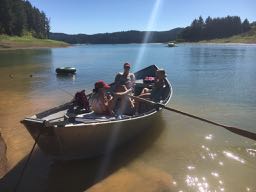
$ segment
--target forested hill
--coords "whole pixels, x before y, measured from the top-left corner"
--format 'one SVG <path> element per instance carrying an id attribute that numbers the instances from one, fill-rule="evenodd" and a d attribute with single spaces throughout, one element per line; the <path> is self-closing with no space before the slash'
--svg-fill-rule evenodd
<path id="1" fill-rule="evenodd" d="M 230 16 L 219 18 L 213 18 L 209 17 L 204 20 L 201 16 L 197 19 L 194 19 L 190 26 L 186 27 L 179 35 L 179 40 L 188 41 L 197 41 L 204 40 L 217 39 L 229 37 L 250 31 L 251 27 L 252 27 L 253 23 L 250 24 L 248 20 L 246 19 L 242 22 L 239 16 Z"/>
<path id="2" fill-rule="evenodd" d="M 48 38 L 49 33 L 50 29 L 49 20 L 44 12 L 33 6 L 31 4 L 29 1 L 19 0 L 0 0 L 0 35 L 8 35 L 12 36 L 17 35 L 15 36 L 31 35 L 37 38 Z"/>
<path id="3" fill-rule="evenodd" d="M 72 44 L 115 44 L 136 43 L 143 43 L 147 32 L 143 31 L 138 31 L 132 30 L 130 31 L 117 32 L 109 33 L 101 33 L 92 35 L 82 34 L 70 35 L 62 33 L 50 33 L 49 38 L 54 40 L 63 41 Z M 166 42 L 174 40 L 176 40 L 177 36 L 183 29 L 184 28 L 176 28 L 174 29 L 160 32 L 156 31 L 148 32 L 149 36 L 146 42 L 145 43 L 158 43 Z"/>

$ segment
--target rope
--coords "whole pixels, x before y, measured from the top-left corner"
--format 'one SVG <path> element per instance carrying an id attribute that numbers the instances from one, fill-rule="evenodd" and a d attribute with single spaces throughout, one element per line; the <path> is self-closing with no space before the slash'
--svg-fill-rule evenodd
<path id="1" fill-rule="evenodd" d="M 41 134 L 42 133 L 39 133 L 35 140 L 34 144 L 31 150 L 25 163 L 23 167 L 20 175 L 16 184 L 14 188 L 14 192 L 17 192 L 20 184 L 22 180 L 26 169 L 28 165 L 34 150 L 38 140 L 39 140 L 39 138 Z"/>

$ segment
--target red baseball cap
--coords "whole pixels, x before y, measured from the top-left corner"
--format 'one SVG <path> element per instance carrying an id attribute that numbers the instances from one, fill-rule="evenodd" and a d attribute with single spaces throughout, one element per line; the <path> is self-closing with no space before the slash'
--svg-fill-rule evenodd
<path id="1" fill-rule="evenodd" d="M 102 80 L 100 80 L 95 83 L 95 88 L 104 88 L 108 89 L 111 87 L 109 85 Z"/>
<path id="2" fill-rule="evenodd" d="M 124 68 L 127 67 L 131 68 L 130 67 L 132 66 L 128 63 L 124 63 Z"/>

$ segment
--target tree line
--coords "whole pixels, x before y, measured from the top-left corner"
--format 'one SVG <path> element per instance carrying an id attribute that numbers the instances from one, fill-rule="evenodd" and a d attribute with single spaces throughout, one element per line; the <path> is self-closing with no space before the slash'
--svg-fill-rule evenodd
<path id="1" fill-rule="evenodd" d="M 190 26 L 187 27 L 179 34 L 178 39 L 179 39 L 187 41 L 196 41 L 213 39 L 218 38 L 223 38 L 228 37 L 249 31 L 251 28 L 249 21 L 246 19 L 242 22 L 240 17 L 238 16 L 230 16 L 219 18 L 211 18 L 210 16 L 205 19 L 205 21 L 201 16 L 197 19 L 194 19 Z"/>
<path id="2" fill-rule="evenodd" d="M 13 36 L 14 35 L 21 36 L 30 33 L 35 37 L 38 38 L 47 38 L 49 37 L 50 25 L 50 21 L 49 19 L 44 12 L 33 6 L 32 6 L 30 2 L 25 0 L 0 0 L 0 34 L 5 34 Z"/>
<path id="3" fill-rule="evenodd" d="M 134 30 L 109 33 L 102 33 L 91 35 L 84 34 L 70 35 L 62 33 L 50 33 L 50 34 L 49 38 L 54 40 L 63 41 L 72 44 L 115 44 L 136 43 L 151 43 L 162 42 L 162 43 L 175 40 L 176 39 L 178 34 L 182 31 L 183 28 L 176 28 L 171 30 L 158 32 L 159 31 L 138 31 Z M 146 36 L 149 38 L 145 39 L 145 37 Z"/>

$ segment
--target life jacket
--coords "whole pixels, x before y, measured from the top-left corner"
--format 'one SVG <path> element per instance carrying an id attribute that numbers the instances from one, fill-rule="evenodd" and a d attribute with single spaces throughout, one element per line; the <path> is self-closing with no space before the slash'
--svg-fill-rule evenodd
<path id="1" fill-rule="evenodd" d="M 148 84 L 153 84 L 155 81 L 155 77 L 150 76 L 146 76 L 143 80 L 143 83 Z"/>
<path id="2" fill-rule="evenodd" d="M 85 90 L 83 90 L 81 91 L 76 93 L 74 99 L 74 104 L 80 107 L 85 109 L 86 112 L 89 112 L 90 111 L 90 107 L 89 102 L 85 93 Z"/>

